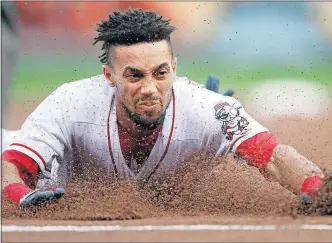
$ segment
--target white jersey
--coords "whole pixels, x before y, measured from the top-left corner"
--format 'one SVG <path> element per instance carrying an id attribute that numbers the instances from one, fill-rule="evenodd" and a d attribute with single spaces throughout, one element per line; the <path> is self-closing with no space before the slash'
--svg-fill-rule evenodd
<path id="1" fill-rule="evenodd" d="M 41 103 L 26 120 L 7 149 L 17 150 L 29 156 L 37 162 L 41 170 L 43 176 L 38 185 L 42 185 L 46 179 L 54 186 L 66 186 L 73 170 L 80 170 L 84 173 L 94 169 L 105 173 L 110 177 L 139 181 L 146 181 L 153 175 L 162 175 L 169 170 L 173 170 L 188 156 L 193 152 L 200 150 L 214 152 L 216 156 L 222 155 L 229 151 L 234 152 L 243 141 L 257 134 L 267 130 L 246 113 L 238 101 L 231 97 L 223 96 L 210 91 L 186 78 L 177 78 L 173 85 L 173 93 L 170 104 L 166 111 L 166 117 L 160 134 L 149 156 L 137 173 L 126 162 L 121 151 L 116 116 L 116 107 L 114 103 L 114 88 L 110 87 L 105 77 L 102 75 L 65 84 L 58 88 Z"/>

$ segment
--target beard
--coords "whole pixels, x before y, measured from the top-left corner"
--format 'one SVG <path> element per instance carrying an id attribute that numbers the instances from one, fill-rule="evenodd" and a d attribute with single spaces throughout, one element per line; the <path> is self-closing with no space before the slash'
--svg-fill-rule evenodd
<path id="1" fill-rule="evenodd" d="M 122 106 L 126 112 L 128 116 L 136 125 L 145 130 L 153 130 L 155 129 L 164 122 L 166 114 L 166 111 L 170 104 L 171 100 L 171 98 L 169 98 L 165 109 L 164 109 L 160 112 L 158 117 L 154 119 L 149 120 L 142 118 L 143 117 L 139 114 L 135 112 L 130 111 L 126 105 L 122 102 L 121 103 Z"/>

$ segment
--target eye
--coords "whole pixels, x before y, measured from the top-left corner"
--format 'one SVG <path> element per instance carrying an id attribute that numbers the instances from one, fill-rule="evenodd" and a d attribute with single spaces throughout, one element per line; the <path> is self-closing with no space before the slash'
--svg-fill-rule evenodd
<path id="1" fill-rule="evenodd" d="M 157 71 L 154 73 L 154 75 L 155 77 L 160 78 L 164 78 L 168 75 L 169 71 L 169 69 L 162 69 Z"/>
<path id="2" fill-rule="evenodd" d="M 125 77 L 130 79 L 132 80 L 136 80 L 140 79 L 144 76 L 141 72 L 137 70 L 138 71 L 131 71 L 126 74 Z"/>
<path id="3" fill-rule="evenodd" d="M 142 78 L 143 76 L 143 74 L 139 72 L 135 72 L 130 75 L 130 76 L 134 78 Z"/>

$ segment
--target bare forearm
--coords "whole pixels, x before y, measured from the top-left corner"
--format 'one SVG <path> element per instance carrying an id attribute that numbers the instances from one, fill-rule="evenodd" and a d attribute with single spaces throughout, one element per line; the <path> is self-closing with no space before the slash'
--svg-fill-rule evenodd
<path id="1" fill-rule="evenodd" d="M 260 170 L 263 175 L 268 179 L 272 181 L 276 181 L 294 193 L 299 194 L 302 185 L 305 179 L 312 176 L 318 176 L 323 177 L 322 171 L 312 162 L 307 159 L 303 156 L 297 153 L 295 149 L 289 146 L 285 145 L 277 145 L 273 151 L 273 153 L 269 163 L 267 164 L 265 168 Z"/>

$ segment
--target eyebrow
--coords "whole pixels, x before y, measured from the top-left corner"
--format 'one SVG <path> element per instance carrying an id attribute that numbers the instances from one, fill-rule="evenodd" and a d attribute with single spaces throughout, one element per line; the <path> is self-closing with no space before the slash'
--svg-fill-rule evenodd
<path id="1" fill-rule="evenodd" d="M 131 66 L 127 66 L 124 70 L 123 73 L 127 72 L 128 71 L 135 72 L 139 71 L 137 72 L 141 72 L 139 69 Z M 153 69 L 156 70 L 157 70 L 164 67 L 169 67 L 169 64 L 166 62 L 163 63 L 159 65 L 155 68 Z"/>
<path id="2" fill-rule="evenodd" d="M 164 67 L 169 67 L 169 64 L 166 62 L 163 63 L 157 66 L 158 67 L 153 70 L 157 70 Z"/>
<path id="3" fill-rule="evenodd" d="M 129 66 L 125 68 L 123 73 L 127 72 L 128 71 L 135 72 L 139 71 L 140 73 L 140 70 L 134 67 Z"/>

